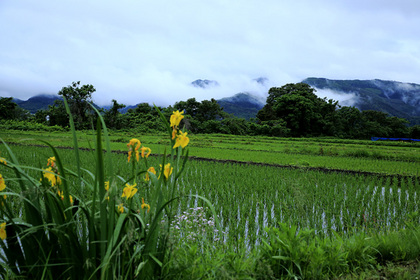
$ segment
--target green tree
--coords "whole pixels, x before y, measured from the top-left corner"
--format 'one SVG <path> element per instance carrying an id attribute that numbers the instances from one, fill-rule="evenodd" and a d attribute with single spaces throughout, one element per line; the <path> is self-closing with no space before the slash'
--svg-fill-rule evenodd
<path id="1" fill-rule="evenodd" d="M 409 128 L 409 137 L 415 139 L 420 139 L 420 125 L 416 125 Z"/>
<path id="2" fill-rule="evenodd" d="M 201 122 L 203 122 L 209 120 L 219 120 L 223 118 L 224 114 L 223 110 L 220 106 L 215 99 L 212 98 L 211 100 L 204 100 L 199 104 L 198 109 L 196 116 L 196 119 Z"/>
<path id="3" fill-rule="evenodd" d="M 2 97 L 0 99 L 0 119 L 12 119 L 13 115 L 13 114 L 10 113 L 14 111 L 17 106 L 17 104 L 12 101 L 14 99 L 11 97 L 8 98 Z"/>
<path id="4" fill-rule="evenodd" d="M 65 108 L 63 100 L 55 100 L 53 105 L 49 105 L 48 107 L 47 114 L 48 124 L 51 126 L 57 125 L 62 127 L 66 127 L 69 126 L 69 118 Z"/>
<path id="5" fill-rule="evenodd" d="M 183 110 L 185 115 L 188 115 L 192 117 L 193 118 L 196 116 L 199 109 L 200 103 L 195 98 L 191 98 L 186 101 L 180 101 L 175 103 L 174 105 L 174 109 L 177 110 L 181 111 Z"/>
<path id="6" fill-rule="evenodd" d="M 77 129 L 89 128 L 89 120 L 92 120 L 93 113 L 89 104 L 92 102 L 92 93 L 97 90 L 91 85 L 84 85 L 80 86 L 80 81 L 74 82 L 70 86 L 64 87 L 60 90 L 58 94 L 66 98 L 70 108 L 71 113 L 74 119 L 75 125 Z"/>
<path id="7" fill-rule="evenodd" d="M 386 125 L 390 128 L 391 132 L 388 137 L 407 137 L 410 135 L 410 131 L 408 127 L 409 121 L 403 118 L 399 118 L 394 116 L 388 116 L 386 120 Z"/>
<path id="8" fill-rule="evenodd" d="M 14 102 L 12 97 L 0 97 L 0 120 L 27 120 L 31 117 L 30 116 L 29 112 L 20 107 Z"/>
<path id="9" fill-rule="evenodd" d="M 139 103 L 135 109 L 134 108 L 134 113 L 137 114 L 145 115 L 150 114 L 154 111 L 154 107 L 153 109 L 148 103 Z"/>
<path id="10" fill-rule="evenodd" d="M 164 131 L 165 127 L 160 122 L 156 122 L 156 118 L 157 118 L 159 114 L 157 110 L 153 107 L 152 107 L 147 103 L 141 103 L 137 105 L 137 107 L 132 109 L 128 109 L 127 113 L 120 115 L 120 124 L 122 128 L 127 129 L 134 129 L 134 131 L 142 132 L 149 132 Z M 169 118 L 173 110 L 168 110 L 168 108 L 164 108 L 158 107 L 162 114 Z"/>
<path id="11" fill-rule="evenodd" d="M 361 112 L 362 126 L 360 133 L 360 138 L 368 139 L 373 136 L 384 137 L 405 137 L 409 135 L 409 130 L 407 126 L 408 121 L 404 119 L 390 116 L 386 113 L 378 111 L 370 110 L 366 110 Z"/>
<path id="12" fill-rule="evenodd" d="M 286 122 L 286 128 L 289 129 L 292 136 L 312 136 L 330 134 L 334 129 L 335 111 L 339 103 L 332 100 L 323 99 L 316 96 L 315 90 L 305 83 L 298 83 L 296 84 L 287 84 L 281 87 L 274 87 L 270 89 L 266 104 L 263 109 L 258 112 L 257 117 L 261 123 L 265 121 L 282 120 Z"/>
<path id="13" fill-rule="evenodd" d="M 122 126 L 122 124 L 120 120 L 122 114 L 118 111 L 126 106 L 124 104 L 120 104 L 114 99 L 113 98 L 112 103 L 113 104 L 111 108 L 105 112 L 104 117 L 105 122 L 108 128 L 120 129 Z"/>
<path id="14" fill-rule="evenodd" d="M 334 135 L 343 138 L 360 138 L 360 132 L 362 129 L 363 124 L 360 110 L 354 107 L 350 107 L 344 106 L 337 110 L 337 123 Z"/>
<path id="15" fill-rule="evenodd" d="M 49 124 L 49 119 L 48 110 L 43 110 L 41 109 L 37 111 L 34 116 L 34 119 L 36 123 L 39 123 L 47 125 Z"/>
<path id="16" fill-rule="evenodd" d="M 215 99 L 208 100 L 204 100 L 199 103 L 195 98 L 191 98 L 186 101 L 180 101 L 175 103 L 174 108 L 175 110 L 184 111 L 184 116 L 183 123 L 187 129 L 193 132 L 206 133 L 212 133 L 212 131 L 218 131 L 223 128 L 213 122 L 205 123 L 211 121 L 219 121 L 225 118 L 227 115 L 220 106 Z"/>

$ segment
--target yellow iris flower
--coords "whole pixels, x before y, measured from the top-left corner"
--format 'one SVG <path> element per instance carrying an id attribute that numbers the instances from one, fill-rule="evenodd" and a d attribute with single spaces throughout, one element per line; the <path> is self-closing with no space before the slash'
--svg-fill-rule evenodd
<path id="1" fill-rule="evenodd" d="M 171 175 L 173 171 L 173 167 L 170 166 L 170 163 L 166 163 L 168 164 L 165 164 L 165 166 L 163 170 L 163 173 L 166 179 L 168 179 L 170 175 Z M 160 165 L 161 171 L 162 173 L 162 165 Z M 160 179 L 160 176 L 159 177 Z"/>
<path id="2" fill-rule="evenodd" d="M 121 197 L 126 197 L 126 199 L 128 199 L 132 197 L 136 194 L 137 190 L 136 185 L 137 184 L 131 185 L 127 183 L 125 188 L 123 189 L 123 193 Z"/>
<path id="3" fill-rule="evenodd" d="M 125 212 L 124 211 L 123 203 L 122 203 L 118 205 L 118 211 L 121 213 Z"/>
<path id="4" fill-rule="evenodd" d="M 0 191 L 3 191 L 6 187 L 5 181 L 1 174 L 0 175 Z"/>
<path id="5" fill-rule="evenodd" d="M 130 162 L 132 155 L 132 151 L 129 151 L 128 154 L 128 162 Z M 137 151 L 135 151 L 135 154 L 137 162 L 139 161 L 139 152 Z"/>
<path id="6" fill-rule="evenodd" d="M 142 200 L 141 209 L 145 209 L 146 207 L 147 210 L 147 214 L 150 210 L 150 205 L 145 203 L 144 200 L 144 198 L 142 198 Z"/>
<path id="7" fill-rule="evenodd" d="M 156 171 L 154 167 L 150 167 L 147 171 L 144 179 L 145 181 L 149 181 L 150 179 L 148 171 L 149 172 L 150 172 L 156 175 Z"/>
<path id="8" fill-rule="evenodd" d="M 173 145 L 173 149 L 174 149 L 180 146 L 183 148 L 184 148 L 188 145 L 189 141 L 189 138 L 187 136 L 187 132 L 183 133 L 181 130 L 179 135 L 178 133 L 174 146 Z"/>
<path id="9" fill-rule="evenodd" d="M 128 162 L 130 162 L 132 155 L 133 150 L 135 152 L 136 160 L 139 161 L 139 153 L 138 151 L 141 145 L 141 141 L 135 138 L 134 138 L 132 139 L 131 139 L 127 145 L 128 149 L 129 147 L 128 158 Z"/>
<path id="10" fill-rule="evenodd" d="M 109 191 L 109 181 L 105 181 L 104 184 L 105 186 L 104 187 L 107 192 Z M 109 196 L 107 196 L 106 199 L 109 200 Z"/>
<path id="11" fill-rule="evenodd" d="M 179 111 L 178 109 L 177 111 L 173 111 L 173 113 L 170 118 L 170 125 L 171 127 L 178 126 L 180 122 L 184 117 L 182 114 L 184 113 L 184 111 L 180 112 Z"/>
<path id="12" fill-rule="evenodd" d="M 5 223 L 1 223 L 0 226 L 0 238 L 3 240 L 5 240 L 7 236 L 5 228 L 6 228 L 6 223 L 4 222 Z"/>
<path id="13" fill-rule="evenodd" d="M 7 164 L 7 162 L 5 158 L 0 157 L 0 164 L 8 165 Z"/>
<path id="14" fill-rule="evenodd" d="M 131 139 L 127 145 L 128 148 L 133 147 L 135 147 L 133 148 L 137 151 L 140 148 L 141 144 L 140 140 L 139 140 L 135 138 L 134 138 L 132 139 Z"/>
<path id="15" fill-rule="evenodd" d="M 151 149 L 147 147 L 142 147 L 141 150 L 141 154 L 142 158 L 146 157 L 147 159 L 148 157 L 151 153 Z"/>
<path id="16" fill-rule="evenodd" d="M 56 168 L 56 163 L 55 165 L 56 160 L 55 157 L 51 157 L 47 159 L 49 160 L 48 161 L 47 166 L 51 166 L 52 168 Z"/>
<path id="17" fill-rule="evenodd" d="M 44 170 L 43 175 L 46 179 L 48 179 L 53 187 L 61 184 L 61 178 L 57 176 L 52 169 L 52 167 L 48 167 L 47 169 L 42 169 Z"/>
<path id="18" fill-rule="evenodd" d="M 59 196 L 60 196 L 63 201 L 64 199 L 63 191 L 59 191 L 57 192 Z M 72 203 L 72 206 L 74 201 L 72 196 L 70 195 L 69 194 L 69 198 L 71 205 Z"/>

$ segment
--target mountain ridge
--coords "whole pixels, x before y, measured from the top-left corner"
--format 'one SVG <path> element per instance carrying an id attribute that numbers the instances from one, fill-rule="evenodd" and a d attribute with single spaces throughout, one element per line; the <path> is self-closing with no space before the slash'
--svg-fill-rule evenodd
<path id="1" fill-rule="evenodd" d="M 256 96 L 248 92 L 242 92 L 234 95 L 230 97 L 227 97 L 217 100 L 217 103 L 222 107 L 224 111 L 237 117 L 242 118 L 249 120 L 251 118 L 255 118 L 259 110 L 261 110 L 265 104 L 265 100 L 263 101 Z"/>
<path id="2" fill-rule="evenodd" d="M 49 94 L 43 94 L 43 93 L 31 97 L 27 100 L 13 99 L 13 103 L 14 102 L 19 106 L 24 109 L 29 111 L 31 114 L 35 114 L 38 110 L 47 110 L 49 105 L 53 105 L 55 100 L 62 100 L 62 98 L 57 95 Z"/>
<path id="3" fill-rule="evenodd" d="M 362 111 L 367 110 L 372 110 L 384 112 L 392 116 L 407 119 L 411 125 L 415 125 L 420 124 L 420 85 L 413 83 L 406 83 L 376 79 L 368 80 L 336 80 L 324 78 L 308 77 L 301 82 L 308 84 L 316 90 L 319 96 L 327 91 L 338 94 L 337 96 L 344 96 L 351 100 L 350 105 L 355 107 Z M 265 97 L 259 96 L 250 92 L 244 91 L 233 95 L 229 97 L 222 98 L 217 100 L 218 104 L 225 109 L 224 111 L 237 117 L 246 119 L 255 118 L 258 111 L 262 109 L 266 102 Z M 34 114 L 38 110 L 42 109 L 47 110 L 49 105 L 53 105 L 55 100 L 62 98 L 57 95 L 47 94 L 40 94 L 32 97 L 27 100 L 13 99 L 16 104 Z M 120 112 L 125 113 L 128 109 L 137 107 L 137 105 L 128 105 Z M 257 82 L 263 84 L 268 80 L 262 77 L 254 80 Z M 109 109 L 111 106 L 102 106 L 102 108 Z M 337 100 L 334 96 L 331 99 Z M 340 103 L 343 106 L 348 104 Z M 211 81 L 217 83 L 217 81 Z"/>
<path id="4" fill-rule="evenodd" d="M 368 80 L 335 80 L 331 79 L 310 77 L 301 82 L 306 83 L 318 91 L 329 90 L 338 94 L 351 94 L 355 95 L 353 106 L 362 111 L 371 110 L 380 111 L 396 117 L 407 119 L 411 125 L 420 124 L 420 85 L 413 83 L 405 83 L 394 81 L 376 79 Z"/>

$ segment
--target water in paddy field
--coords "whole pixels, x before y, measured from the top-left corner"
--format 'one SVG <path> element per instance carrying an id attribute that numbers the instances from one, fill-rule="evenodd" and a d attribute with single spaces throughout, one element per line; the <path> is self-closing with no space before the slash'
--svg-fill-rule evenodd
<path id="1" fill-rule="evenodd" d="M 246 169 L 245 173 L 240 173 L 244 168 L 235 168 L 224 165 L 219 173 L 209 168 L 191 168 L 186 172 L 185 189 L 192 189 L 192 194 L 198 194 L 207 198 L 213 205 L 223 228 L 224 236 L 220 239 L 226 242 L 241 240 L 250 248 L 261 243 L 262 239 L 267 236 L 265 227 L 278 227 L 278 223 L 295 225 L 300 229 L 312 229 L 320 236 L 331 235 L 334 231 L 343 234 L 351 234 L 355 232 L 369 230 L 381 231 L 405 228 L 407 222 L 420 222 L 419 217 L 411 214 L 418 210 L 418 182 L 408 179 L 397 184 L 390 179 L 357 177 L 346 177 L 344 183 L 341 177 L 335 175 L 325 179 L 325 175 L 309 175 L 298 173 L 275 175 L 278 170 L 268 170 L 264 169 L 254 173 L 254 169 Z M 189 201 L 188 207 L 196 206 L 196 201 Z M 261 171 L 268 171 L 261 178 Z M 291 176 L 283 181 L 282 176 Z M 204 204 L 198 200 L 199 206 Z M 254 189 L 253 184 L 258 184 Z"/>
<path id="2" fill-rule="evenodd" d="M 314 229 L 317 234 L 330 235 L 333 231 L 348 234 L 361 230 L 374 229 L 379 231 L 389 229 L 399 229 L 404 227 L 410 213 L 418 211 L 417 191 L 402 190 L 402 188 L 373 186 L 363 190 L 359 189 L 350 193 L 346 186 L 336 186 L 335 192 L 342 191 L 341 199 L 333 199 L 319 203 L 315 201 L 308 202 L 308 211 L 299 213 L 294 212 L 281 203 L 265 201 L 264 203 L 251 203 L 253 209 L 250 216 L 250 210 L 243 211 L 243 200 L 237 199 L 235 204 L 234 219 L 226 219 L 229 206 L 219 208 L 218 215 L 224 228 L 224 235 L 222 239 L 225 243 L 232 238 L 244 241 L 246 248 L 250 249 L 261 244 L 261 239 L 267 236 L 265 227 L 276 227 L 278 223 L 298 224 L 300 229 L 307 228 Z M 192 205 L 197 206 L 198 201 L 196 197 Z M 289 203 L 292 207 L 296 202 L 292 199 Z"/>

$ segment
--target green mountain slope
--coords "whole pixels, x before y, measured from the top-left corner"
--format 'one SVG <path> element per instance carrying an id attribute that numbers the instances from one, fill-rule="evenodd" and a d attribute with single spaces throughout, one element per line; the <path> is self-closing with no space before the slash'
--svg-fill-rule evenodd
<path id="1" fill-rule="evenodd" d="M 24 100 L 16 99 L 13 100 L 17 105 L 33 114 L 34 114 L 39 110 L 47 110 L 49 105 L 53 105 L 54 101 L 61 98 L 57 95 L 53 95 L 41 94 L 42 95 L 37 95 L 32 97 L 25 101 Z"/>
<path id="2" fill-rule="evenodd" d="M 250 118 L 254 118 L 258 112 L 258 111 L 262 109 L 266 101 L 258 98 L 249 93 L 238 93 L 231 97 L 223 98 L 216 102 L 222 107 L 224 111 L 237 117 L 242 118 L 249 120 Z"/>
<path id="3" fill-rule="evenodd" d="M 385 112 L 391 115 L 409 120 L 411 125 L 420 124 L 420 85 L 411 83 L 403 83 L 394 81 L 374 80 L 332 80 L 324 78 L 315 78 L 311 77 L 301 81 L 319 90 L 330 90 L 337 93 L 346 94 L 355 94 L 356 98 L 355 102 L 355 106 L 361 110 L 373 110 Z"/>

